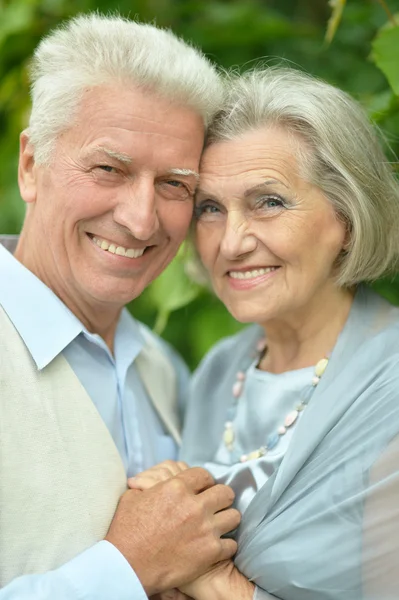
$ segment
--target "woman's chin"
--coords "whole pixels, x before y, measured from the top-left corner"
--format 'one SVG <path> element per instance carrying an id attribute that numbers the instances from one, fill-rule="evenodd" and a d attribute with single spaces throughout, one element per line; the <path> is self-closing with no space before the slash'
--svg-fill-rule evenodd
<path id="1" fill-rule="evenodd" d="M 249 310 L 232 308 L 226 305 L 227 308 L 234 319 L 240 323 L 245 324 L 252 324 L 254 323 L 259 324 L 263 324 L 272 318 L 269 311 L 266 314 L 264 310 Z"/>

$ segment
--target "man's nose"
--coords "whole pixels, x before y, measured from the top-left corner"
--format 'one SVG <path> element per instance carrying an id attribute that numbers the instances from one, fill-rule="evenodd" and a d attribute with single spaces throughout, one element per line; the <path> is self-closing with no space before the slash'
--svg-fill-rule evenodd
<path id="1" fill-rule="evenodd" d="M 146 241 L 150 239 L 159 231 L 160 225 L 157 210 L 157 202 L 154 182 L 151 180 L 135 181 L 130 185 L 129 190 L 125 189 L 114 210 L 113 216 L 116 223 L 126 228 L 130 231 L 132 236 L 138 240 Z"/>
<path id="2" fill-rule="evenodd" d="M 250 230 L 250 225 L 246 217 L 237 213 L 230 213 L 227 217 L 224 231 L 220 247 L 220 250 L 223 256 L 228 260 L 235 260 L 240 258 L 243 256 L 252 252 L 256 249 L 257 243 L 256 237 Z"/>

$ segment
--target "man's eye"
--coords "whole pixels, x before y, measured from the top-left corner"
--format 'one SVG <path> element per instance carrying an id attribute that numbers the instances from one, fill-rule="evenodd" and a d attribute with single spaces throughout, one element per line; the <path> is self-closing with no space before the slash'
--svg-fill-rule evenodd
<path id="1" fill-rule="evenodd" d="M 116 171 L 115 167 L 108 165 L 98 165 L 97 168 L 109 173 L 116 172 Z"/>
<path id="2" fill-rule="evenodd" d="M 167 180 L 165 183 L 172 186 L 177 188 L 181 187 L 185 187 L 183 183 L 179 181 L 175 180 Z"/>
<path id="3" fill-rule="evenodd" d="M 189 189 L 185 183 L 178 180 L 162 180 L 158 182 L 157 187 L 159 191 L 165 198 L 175 200 L 185 200 L 193 197 L 193 192 Z"/>

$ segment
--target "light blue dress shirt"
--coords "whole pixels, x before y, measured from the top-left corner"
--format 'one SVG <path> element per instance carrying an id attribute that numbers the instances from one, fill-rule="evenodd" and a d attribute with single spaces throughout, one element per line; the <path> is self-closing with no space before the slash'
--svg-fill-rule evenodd
<path id="1" fill-rule="evenodd" d="M 145 344 L 138 325 L 127 310 L 123 310 L 117 326 L 113 356 L 100 336 L 90 333 L 53 292 L 19 262 L 0 243 L 0 303 L 24 341 L 39 370 L 49 364 L 58 354 L 62 353 L 87 391 L 108 428 L 120 453 L 127 475 L 130 476 L 163 460 L 176 459 L 177 449 L 173 440 L 165 431 L 142 385 L 134 361 Z M 17 578 L 0 591 L 0 600 L 143 600 L 147 597 L 137 577 L 125 559 L 114 546 L 106 541 L 102 541 L 59 568 L 43 575 L 28 575 Z M 189 374 L 183 362 L 166 343 L 159 341 L 177 371 L 179 386 L 179 403 L 182 408 L 186 396 Z"/>

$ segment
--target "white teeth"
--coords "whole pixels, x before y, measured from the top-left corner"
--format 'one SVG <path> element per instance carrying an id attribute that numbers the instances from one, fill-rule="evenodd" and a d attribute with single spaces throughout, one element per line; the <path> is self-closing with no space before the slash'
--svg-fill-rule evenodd
<path id="1" fill-rule="evenodd" d="M 137 258 L 143 255 L 144 249 L 140 249 L 136 250 L 132 249 L 127 249 L 125 252 L 125 256 L 129 257 L 130 258 Z"/>
<path id="2" fill-rule="evenodd" d="M 276 270 L 277 267 L 270 267 L 268 268 L 264 268 L 246 271 L 231 271 L 229 272 L 229 276 L 235 279 L 251 279 L 270 272 Z"/>
<path id="3" fill-rule="evenodd" d="M 97 238 L 93 236 L 93 240 L 102 250 L 107 251 L 120 256 L 125 256 L 129 258 L 137 258 L 143 255 L 145 248 L 140 249 L 136 249 L 130 248 L 128 249 L 121 246 L 116 246 L 116 244 L 108 242 L 107 240 Z"/>

